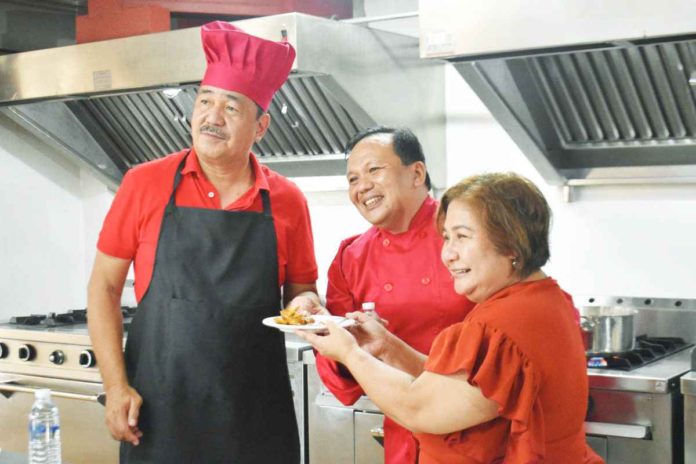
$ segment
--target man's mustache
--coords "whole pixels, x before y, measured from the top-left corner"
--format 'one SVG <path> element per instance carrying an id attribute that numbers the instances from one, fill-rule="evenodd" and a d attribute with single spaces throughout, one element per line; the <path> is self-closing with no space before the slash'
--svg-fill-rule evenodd
<path id="1" fill-rule="evenodd" d="M 209 125 L 204 125 L 199 129 L 199 133 L 203 134 L 207 133 L 212 135 L 226 139 L 228 138 L 228 137 L 227 133 L 213 126 Z"/>

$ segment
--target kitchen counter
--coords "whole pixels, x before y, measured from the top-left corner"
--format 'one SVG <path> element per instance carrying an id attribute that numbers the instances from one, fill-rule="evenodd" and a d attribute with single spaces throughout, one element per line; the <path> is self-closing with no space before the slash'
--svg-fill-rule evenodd
<path id="1" fill-rule="evenodd" d="M 696 396 L 696 372 L 692 371 L 687 374 L 681 377 L 681 390 L 684 395 L 691 395 Z"/>
<path id="2" fill-rule="evenodd" d="M 4 450 L 0 449 L 0 464 L 28 464 L 28 455 L 24 453 L 17 453 Z M 63 460 L 61 464 L 71 464 Z"/>
<path id="3" fill-rule="evenodd" d="M 2 450 L 0 450 L 0 464 L 28 464 L 28 456 L 23 453 L 18 453 Z"/>
<path id="4" fill-rule="evenodd" d="M 692 371 L 681 378 L 681 389 L 684 396 L 684 428 L 685 464 L 696 464 L 696 442 L 693 438 L 696 434 L 696 371 Z M 693 353 L 696 355 L 696 351 Z"/>
<path id="5" fill-rule="evenodd" d="M 592 388 L 652 393 L 666 393 L 678 389 L 680 376 L 691 370 L 691 348 L 686 348 L 681 351 L 639 368 L 629 371 L 609 369 L 600 369 L 588 368 L 589 386 Z"/>

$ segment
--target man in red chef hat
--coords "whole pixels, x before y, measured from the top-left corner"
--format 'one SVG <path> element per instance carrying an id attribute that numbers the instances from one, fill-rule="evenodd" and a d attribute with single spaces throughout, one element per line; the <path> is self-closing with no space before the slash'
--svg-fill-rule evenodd
<path id="1" fill-rule="evenodd" d="M 276 90 L 286 81 L 296 53 L 289 43 L 264 40 L 247 34 L 228 23 L 216 22 L 202 26 L 201 35 L 208 65 L 192 113 L 193 147 L 132 168 L 125 176 L 103 225 L 88 291 L 89 330 L 106 391 L 106 422 L 114 438 L 121 441 L 121 463 L 298 463 L 301 456 L 282 334 L 262 326 L 261 319 L 278 313 L 280 301 L 313 311 L 320 310 L 315 283 L 317 275 L 310 221 L 305 198 L 294 184 L 260 164 L 249 149 L 264 136 L 271 120 L 266 111 Z M 124 357 L 122 350 L 122 319 L 119 300 L 131 261 L 134 265 L 138 311 L 130 326 Z"/>

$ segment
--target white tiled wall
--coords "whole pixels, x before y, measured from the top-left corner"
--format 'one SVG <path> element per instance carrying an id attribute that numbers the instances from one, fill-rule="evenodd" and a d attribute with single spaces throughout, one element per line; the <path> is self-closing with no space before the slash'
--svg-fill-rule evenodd
<path id="1" fill-rule="evenodd" d="M 596 188 L 580 192 L 580 201 L 565 203 L 558 188 L 547 185 L 501 127 L 499 127 L 453 67 L 449 67 L 446 74 L 448 158 L 448 180 L 451 185 L 464 176 L 483 171 L 515 171 L 530 178 L 542 188 L 554 212 L 551 246 L 552 258 L 547 270 L 567 289 L 575 294 L 619 295 L 662 297 L 696 298 L 696 241 L 693 237 L 696 230 L 696 185 L 668 187 L 632 186 Z"/>
<path id="2" fill-rule="evenodd" d="M 19 314 L 51 311 L 84 305 L 85 282 L 84 245 L 85 230 L 82 212 L 82 203 L 79 169 L 39 142 L 28 142 L 23 130 L 5 118 L 0 121 L 0 320 Z"/>

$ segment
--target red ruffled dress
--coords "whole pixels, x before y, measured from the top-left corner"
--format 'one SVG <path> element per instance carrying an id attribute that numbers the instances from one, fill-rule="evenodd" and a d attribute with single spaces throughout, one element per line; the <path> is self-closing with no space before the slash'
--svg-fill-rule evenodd
<path id="1" fill-rule="evenodd" d="M 499 418 L 458 432 L 443 435 L 417 434 L 420 445 L 420 464 L 442 463 L 483 464 L 497 463 L 516 464 L 595 464 L 604 462 L 585 443 L 584 425 L 588 396 L 588 386 L 584 350 L 571 298 L 549 277 L 541 280 L 521 283 L 505 288 L 474 308 L 463 321 L 443 331 L 434 342 L 424 369 L 431 372 L 446 375 L 465 371 L 469 373 L 469 382 L 480 388 L 484 396 L 499 404 Z"/>

